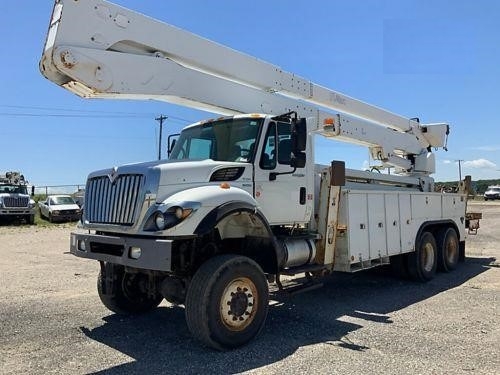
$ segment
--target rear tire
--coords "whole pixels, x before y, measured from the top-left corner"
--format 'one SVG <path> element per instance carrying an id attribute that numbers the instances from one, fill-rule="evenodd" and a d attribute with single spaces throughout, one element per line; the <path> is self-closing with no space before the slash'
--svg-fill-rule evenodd
<path id="1" fill-rule="evenodd" d="M 452 228 L 445 228 L 438 233 L 436 239 L 438 247 L 438 268 L 440 271 L 449 272 L 457 268 L 459 260 L 459 242 L 458 237 L 456 231 Z"/>
<path id="2" fill-rule="evenodd" d="M 235 348 L 247 343 L 260 333 L 264 325 L 268 310 L 268 285 L 264 273 L 258 264 L 247 257 L 232 255 L 221 255 L 208 260 L 198 269 L 189 286 L 185 303 L 185 309 L 187 325 L 193 336 L 208 346 L 220 350 Z"/>
<path id="3" fill-rule="evenodd" d="M 118 314 L 138 314 L 147 312 L 157 307 L 161 302 L 163 298 L 160 294 L 156 293 L 152 296 L 147 292 L 148 283 L 148 279 L 147 275 L 136 273 L 126 273 L 123 266 L 110 263 L 104 263 L 99 274 L 97 282 L 97 287 L 99 296 L 103 304 L 110 310 Z"/>
<path id="4" fill-rule="evenodd" d="M 431 280 L 434 276 L 436 272 L 438 255 L 436 242 L 432 232 L 422 232 L 416 242 L 416 247 L 414 252 L 408 254 L 408 269 L 410 277 L 414 280 L 424 282 Z"/>

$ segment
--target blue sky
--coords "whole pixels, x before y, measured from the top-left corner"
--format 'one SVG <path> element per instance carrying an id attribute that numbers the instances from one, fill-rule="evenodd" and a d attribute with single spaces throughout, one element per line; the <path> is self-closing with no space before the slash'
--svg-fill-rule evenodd
<path id="1" fill-rule="evenodd" d="M 451 126 L 447 152 L 440 150 L 436 153 L 437 165 L 436 181 L 458 180 L 457 160 L 462 160 L 462 175 L 471 174 L 473 179 L 500 178 L 500 131 L 498 125 L 500 70 L 500 2 L 494 0 L 462 1 L 443 0 L 263 1 L 193 1 L 116 0 L 117 3 L 270 62 L 319 84 L 408 117 L 419 117 L 423 123 L 448 122 Z M 213 116 L 205 112 L 154 101 L 84 100 L 44 79 L 37 69 L 53 5 L 52 1 L 39 0 L 22 7 L 12 1 L 3 3 L 0 15 L 3 47 L 0 75 L 0 171 L 19 170 L 35 185 L 83 184 L 91 171 L 125 163 L 157 159 L 158 123 L 153 119 L 161 114 L 169 116 L 163 132 L 175 133 L 188 123 Z M 345 160 L 349 168 L 364 168 L 368 163 L 368 150 L 344 143 L 318 140 L 317 161 L 327 163 L 333 159 Z"/>

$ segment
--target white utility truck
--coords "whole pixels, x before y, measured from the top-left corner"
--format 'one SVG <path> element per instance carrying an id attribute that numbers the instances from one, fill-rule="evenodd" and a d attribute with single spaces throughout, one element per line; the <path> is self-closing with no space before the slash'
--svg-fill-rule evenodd
<path id="1" fill-rule="evenodd" d="M 0 175 L 0 218 L 9 219 L 24 219 L 29 224 L 34 224 L 35 218 L 35 201 L 30 196 L 25 178 L 20 172 L 14 171 Z"/>
<path id="2" fill-rule="evenodd" d="M 418 119 L 405 118 L 320 86 L 276 66 L 108 2 L 99 0 L 56 0 L 40 65 L 43 76 L 83 98 L 128 99 L 154 99 L 209 111 L 225 116 L 187 126 L 169 151 L 169 160 L 115 167 L 91 173 L 87 179 L 82 230 L 71 235 L 70 251 L 76 256 L 100 261 L 98 293 L 105 306 L 117 313 L 142 313 L 157 307 L 163 299 L 185 306 L 186 318 L 190 332 L 208 346 L 224 350 L 245 344 L 261 331 L 268 311 L 269 285 L 284 291 L 295 292 L 320 286 L 319 278 L 334 271 L 353 272 L 387 264 L 419 281 L 432 279 L 437 269 L 452 271 L 464 256 L 466 217 L 465 183 L 460 194 L 436 194 L 431 174 L 436 170 L 433 148 L 444 148 L 449 130 L 448 124 L 421 124 Z M 343 161 L 332 161 L 330 165 L 315 165 L 313 137 L 317 135 L 367 146 L 373 158 L 398 174 L 375 173 L 345 169 Z M 297 283 L 283 282 L 281 275 L 300 276 Z"/>

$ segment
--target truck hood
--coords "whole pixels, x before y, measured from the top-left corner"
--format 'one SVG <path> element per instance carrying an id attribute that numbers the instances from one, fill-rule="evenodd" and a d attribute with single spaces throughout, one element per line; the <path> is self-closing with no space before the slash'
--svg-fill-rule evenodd
<path id="1" fill-rule="evenodd" d="M 163 200 L 168 195 L 185 189 L 207 184 L 215 171 L 226 168 L 237 167 L 244 168 L 242 175 L 234 185 L 238 186 L 250 184 L 252 180 L 251 163 L 214 161 L 210 159 L 204 160 L 164 160 L 142 163 L 123 165 L 123 166 L 97 171 L 89 175 L 89 178 L 104 176 L 112 177 L 113 175 L 134 174 L 140 174 L 145 176 L 146 193 L 156 193 L 159 201 Z M 214 184 L 220 184 L 221 180 L 212 182 Z"/>

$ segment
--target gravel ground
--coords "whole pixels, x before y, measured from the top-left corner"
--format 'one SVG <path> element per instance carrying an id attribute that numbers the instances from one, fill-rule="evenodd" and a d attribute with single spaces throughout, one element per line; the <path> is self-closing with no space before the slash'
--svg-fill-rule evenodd
<path id="1" fill-rule="evenodd" d="M 500 248 L 500 203 L 473 204 L 471 210 L 484 212 L 479 234 L 468 238 L 465 263 L 452 273 L 438 275 L 429 283 L 421 284 L 395 279 L 384 269 L 354 274 L 338 274 L 327 279 L 323 288 L 291 298 L 281 297 L 273 300 L 264 332 L 246 347 L 230 352 L 222 353 L 201 347 L 191 338 L 185 323 L 183 309 L 163 303 L 158 310 L 144 316 L 125 318 L 114 315 L 102 306 L 96 291 L 97 262 L 82 260 L 67 254 L 71 224 L 49 228 L 0 226 L 0 374 L 45 374 L 50 373 L 79 374 L 94 373 L 119 374 L 213 373 L 296 374 L 310 373 L 403 374 L 500 374 Z"/>

